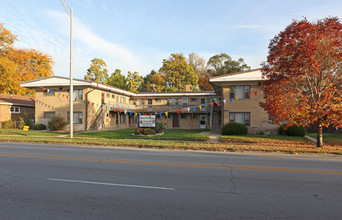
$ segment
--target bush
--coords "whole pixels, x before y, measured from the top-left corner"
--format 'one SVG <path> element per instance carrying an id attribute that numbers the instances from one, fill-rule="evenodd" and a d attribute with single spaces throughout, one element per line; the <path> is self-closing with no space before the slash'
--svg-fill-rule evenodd
<path id="1" fill-rule="evenodd" d="M 144 134 L 144 128 L 137 128 L 134 133 L 137 135 Z"/>
<path id="2" fill-rule="evenodd" d="M 157 133 L 163 133 L 163 132 L 165 128 L 164 124 L 162 122 L 158 122 L 157 125 Z"/>
<path id="3" fill-rule="evenodd" d="M 43 124 L 37 124 L 34 126 L 34 130 L 46 130 L 46 126 Z"/>
<path id="4" fill-rule="evenodd" d="M 19 127 L 21 129 L 25 126 L 29 126 L 29 128 L 33 128 L 34 126 L 32 120 L 33 122 L 32 118 L 28 117 L 27 113 L 25 112 L 24 111 L 23 117 L 18 117 L 20 118 L 20 122 Z"/>
<path id="5" fill-rule="evenodd" d="M 51 119 L 48 123 L 48 128 L 53 131 L 55 131 L 62 130 L 67 124 L 67 123 L 63 117 L 59 116 L 56 116 L 52 118 Z"/>
<path id="6" fill-rule="evenodd" d="M 144 131 L 144 135 L 155 135 L 156 133 L 155 129 L 151 128 L 145 128 Z"/>
<path id="7" fill-rule="evenodd" d="M 298 126 L 293 125 L 293 126 L 288 127 L 285 131 L 284 129 L 285 134 L 289 136 L 300 136 L 302 137 L 306 135 L 306 129 L 304 127 Z"/>
<path id="8" fill-rule="evenodd" d="M 2 127 L 5 129 L 11 129 L 16 128 L 16 122 L 11 120 L 12 119 L 2 122 Z"/>
<path id="9" fill-rule="evenodd" d="M 222 129 L 222 135 L 247 135 L 248 133 L 248 129 L 246 125 L 238 123 L 231 122 L 224 125 Z"/>
<path id="10" fill-rule="evenodd" d="M 141 135 L 139 134 L 146 135 L 155 135 L 156 133 L 156 132 L 154 128 L 137 128 L 134 133 L 136 134 L 134 135 Z"/>

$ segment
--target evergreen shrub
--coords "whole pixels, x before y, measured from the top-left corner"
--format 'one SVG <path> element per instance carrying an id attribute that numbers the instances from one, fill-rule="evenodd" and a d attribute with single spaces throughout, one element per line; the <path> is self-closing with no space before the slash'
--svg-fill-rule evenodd
<path id="1" fill-rule="evenodd" d="M 46 130 L 46 126 L 43 124 L 37 124 L 34 126 L 34 130 Z"/>
<path id="2" fill-rule="evenodd" d="M 246 125 L 238 123 L 232 122 L 225 124 L 222 129 L 222 135 L 247 135 L 248 133 L 248 129 Z"/>

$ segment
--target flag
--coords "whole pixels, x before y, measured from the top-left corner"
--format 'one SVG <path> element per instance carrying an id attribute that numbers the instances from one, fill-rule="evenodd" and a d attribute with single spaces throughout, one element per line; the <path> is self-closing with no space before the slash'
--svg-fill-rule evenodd
<path id="1" fill-rule="evenodd" d="M 194 112 L 196 110 L 196 106 L 194 106 L 193 108 Z"/>
<path id="2" fill-rule="evenodd" d="M 249 98 L 251 98 L 251 93 L 248 93 Z"/>
<path id="3" fill-rule="evenodd" d="M 177 114 L 179 114 L 179 110 L 176 110 Z"/>
<path id="4" fill-rule="evenodd" d="M 254 92 L 255 96 L 257 96 L 257 91 Z"/>
<path id="5" fill-rule="evenodd" d="M 230 98 L 230 102 L 234 101 L 232 100 L 234 99 Z"/>
<path id="6" fill-rule="evenodd" d="M 181 113 L 184 113 L 184 109 L 180 110 L 183 112 Z"/>
<path id="7" fill-rule="evenodd" d="M 236 97 L 235 98 L 238 102 L 238 97 Z"/>
<path id="8" fill-rule="evenodd" d="M 166 117 L 168 117 L 168 112 L 165 112 Z"/>
<path id="9" fill-rule="evenodd" d="M 224 98 L 223 103 L 226 104 L 226 100 Z"/>
<path id="10" fill-rule="evenodd" d="M 215 103 L 212 103 L 214 102 L 210 103 L 213 108 L 214 104 Z"/>
<path id="11" fill-rule="evenodd" d="M 217 101 L 217 105 L 219 106 L 220 105 L 220 101 Z"/>
<path id="12" fill-rule="evenodd" d="M 201 111 L 202 106 L 200 104 L 199 108 Z"/>
<path id="13" fill-rule="evenodd" d="M 162 117 L 162 113 L 159 113 L 159 116 Z"/>

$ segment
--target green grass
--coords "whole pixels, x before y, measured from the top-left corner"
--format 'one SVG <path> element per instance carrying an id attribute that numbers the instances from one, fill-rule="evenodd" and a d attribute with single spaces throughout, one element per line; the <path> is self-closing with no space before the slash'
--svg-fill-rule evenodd
<path id="1" fill-rule="evenodd" d="M 73 135 L 76 137 L 100 138 L 115 139 L 138 139 L 161 140 L 170 140 L 193 141 L 204 141 L 208 140 L 208 135 L 203 134 L 199 134 L 204 130 L 198 130 L 168 129 L 164 130 L 164 134 L 159 136 L 133 136 L 132 133 L 133 135 L 135 129 L 121 129 L 119 130 L 106 131 L 86 132 L 80 133 Z"/>
<path id="2" fill-rule="evenodd" d="M 310 141 L 303 137 L 288 136 L 282 135 L 241 135 L 237 136 L 227 135 L 222 135 L 220 141 L 224 142 L 225 140 L 233 138 L 236 139 L 246 139 L 253 140 L 251 139 L 260 140 L 266 139 L 265 140 L 269 139 L 274 140 L 280 140 L 297 141 Z"/>
<path id="3" fill-rule="evenodd" d="M 19 129 L 0 129 L 0 135 L 15 135 L 32 136 L 57 136 L 66 135 L 70 133 L 68 132 L 56 132 L 46 131 L 30 130 L 26 131 Z"/>
<path id="4" fill-rule="evenodd" d="M 325 133 L 323 133 L 323 142 L 327 144 L 334 145 L 342 145 L 342 134 Z M 317 138 L 317 133 L 311 132 L 310 133 L 309 131 L 308 136 L 315 138 Z"/>

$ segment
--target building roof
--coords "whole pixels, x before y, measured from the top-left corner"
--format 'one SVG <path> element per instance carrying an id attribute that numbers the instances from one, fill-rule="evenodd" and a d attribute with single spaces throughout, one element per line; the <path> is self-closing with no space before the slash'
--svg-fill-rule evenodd
<path id="1" fill-rule="evenodd" d="M 262 81 L 262 74 L 261 69 L 256 69 L 252 70 L 241 72 L 224 75 L 214 77 L 210 77 L 209 80 L 211 83 L 220 82 L 228 82 L 247 81 Z"/>
<path id="2" fill-rule="evenodd" d="M 0 94 L 0 104 L 5 105 L 10 105 L 23 106 L 34 107 L 35 105 L 35 99 L 31 97 L 27 96 L 14 95 L 8 94 Z"/>
<path id="3" fill-rule="evenodd" d="M 136 96 L 139 97 L 150 96 L 159 97 L 184 96 L 206 96 L 211 95 L 215 96 L 216 95 L 215 91 L 176 91 L 174 92 L 142 92 L 136 93 Z"/>
<path id="4" fill-rule="evenodd" d="M 43 78 L 21 83 L 20 85 L 21 87 L 32 88 L 44 88 L 51 87 L 66 86 L 70 86 L 70 78 L 66 77 L 56 76 L 50 76 L 52 77 Z M 131 96 L 135 96 L 135 93 L 134 93 L 124 90 L 111 86 L 96 82 L 86 81 L 88 80 L 73 79 L 73 85 L 76 86 L 83 86 L 87 87 L 96 88 L 107 91 L 114 92 L 124 95 Z"/>
<path id="5" fill-rule="evenodd" d="M 73 79 L 73 86 L 83 86 L 87 87 L 96 88 L 106 91 L 113 92 L 124 95 L 135 97 L 141 97 L 148 96 L 161 97 L 166 96 L 170 97 L 183 96 L 201 96 L 216 95 L 215 91 L 190 91 L 168 92 L 145 92 L 135 93 L 124 90 L 111 86 L 100 83 L 77 79 Z M 70 85 L 70 78 L 66 77 L 56 76 L 50 76 L 52 77 L 43 78 L 21 83 L 20 86 L 28 88 L 43 89 L 43 88 L 56 87 L 64 86 L 69 87 Z"/>

